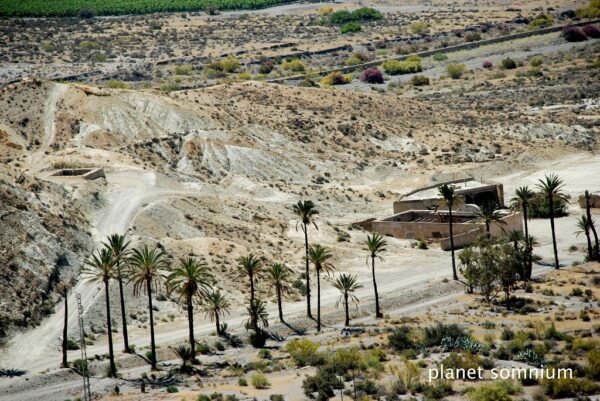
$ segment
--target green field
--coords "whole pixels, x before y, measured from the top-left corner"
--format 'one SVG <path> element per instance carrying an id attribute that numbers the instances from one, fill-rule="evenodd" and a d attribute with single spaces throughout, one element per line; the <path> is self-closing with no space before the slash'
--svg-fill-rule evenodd
<path id="1" fill-rule="evenodd" d="M 209 8 L 220 10 L 232 10 L 255 9 L 293 2 L 297 0 L 0 0 L 0 16 L 62 17 L 79 15 L 82 10 L 92 10 L 94 15 L 112 15 L 135 14 L 176 11 L 197 11 Z"/>

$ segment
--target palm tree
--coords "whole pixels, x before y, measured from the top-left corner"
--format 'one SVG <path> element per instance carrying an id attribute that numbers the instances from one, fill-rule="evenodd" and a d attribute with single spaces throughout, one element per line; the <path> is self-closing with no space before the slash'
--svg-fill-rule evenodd
<path id="1" fill-rule="evenodd" d="M 310 260 L 314 265 L 316 270 L 317 284 L 317 330 L 320 331 L 321 329 L 321 321 L 320 298 L 320 274 L 322 270 L 328 273 L 335 269 L 335 268 L 329 261 L 333 256 L 331 252 L 326 248 L 318 244 L 309 246 L 309 256 Z"/>
<path id="2" fill-rule="evenodd" d="M 209 269 L 208 265 L 203 261 L 199 261 L 191 257 L 182 261 L 181 265 L 172 270 L 167 279 L 167 287 L 170 291 L 175 291 L 179 293 L 181 301 L 186 305 L 187 311 L 189 334 L 189 342 L 192 355 L 192 360 L 196 358 L 195 342 L 194 335 L 193 303 L 199 301 L 203 295 L 207 293 L 214 280 L 213 276 Z"/>
<path id="3" fill-rule="evenodd" d="M 220 292 L 220 290 L 212 290 L 205 296 L 204 301 L 203 309 L 207 317 L 209 317 L 212 323 L 214 321 L 216 325 L 216 333 L 219 337 L 224 334 L 221 329 L 220 318 L 229 313 L 230 304 L 225 295 Z"/>
<path id="4" fill-rule="evenodd" d="M 158 291 L 164 277 L 163 272 L 168 266 L 165 253 L 157 248 L 150 249 L 146 244 L 140 249 L 134 249 L 128 264 L 128 277 L 130 282 L 133 282 L 133 292 L 136 297 L 143 291 L 147 292 L 150 323 L 151 351 L 151 370 L 157 370 L 156 349 L 154 330 L 153 308 L 152 301 L 152 290 Z"/>
<path id="5" fill-rule="evenodd" d="M 369 252 L 369 256 L 367 258 L 367 266 L 369 257 L 371 258 L 371 264 L 372 276 L 375 298 L 376 318 L 382 318 L 383 314 L 381 313 L 380 309 L 377 286 L 375 274 L 375 259 L 378 258 L 383 261 L 383 258 L 378 255 L 386 250 L 387 242 L 381 235 L 377 234 L 373 234 L 373 236 L 367 236 L 367 239 L 362 243 L 365 245 L 365 249 Z"/>
<path id="6" fill-rule="evenodd" d="M 593 222 L 589 220 L 586 215 L 582 215 L 577 222 L 577 228 L 579 229 L 575 234 L 578 236 L 583 233 L 586 237 L 587 241 L 588 253 L 588 261 L 593 260 L 593 248 L 590 233 Z"/>
<path id="7" fill-rule="evenodd" d="M 456 269 L 455 258 L 455 251 L 453 235 L 453 228 L 452 209 L 454 205 L 458 200 L 458 196 L 456 195 L 454 186 L 443 184 L 438 187 L 438 192 L 441 198 L 441 205 L 446 206 L 449 212 L 449 231 L 451 247 L 452 268 L 453 274 L 453 279 L 458 280 Z"/>
<path id="8" fill-rule="evenodd" d="M 518 250 L 519 244 L 521 241 L 525 241 L 525 237 L 522 231 L 518 230 L 512 230 L 508 232 L 507 237 L 508 241 L 512 242 L 515 250 Z"/>
<path id="9" fill-rule="evenodd" d="M 105 248 L 100 250 L 96 253 L 92 253 L 91 257 L 85 261 L 86 267 L 82 270 L 82 274 L 86 277 L 86 281 L 90 283 L 104 283 L 106 305 L 107 323 L 108 341 L 109 345 L 110 377 L 116 377 L 116 367 L 114 359 L 113 341 L 112 334 L 112 327 L 109 292 L 109 282 L 115 275 L 114 255 L 110 249 Z"/>
<path id="10" fill-rule="evenodd" d="M 255 286 L 254 279 L 259 275 L 262 268 L 261 264 L 261 260 L 251 253 L 248 255 L 240 258 L 240 264 L 239 269 L 240 275 L 248 278 L 250 283 L 250 301 L 253 301 L 255 298 Z"/>
<path id="11" fill-rule="evenodd" d="M 62 362 L 61 366 L 65 368 L 69 366 L 67 357 L 68 345 L 68 292 L 70 288 L 70 284 L 66 282 L 61 282 L 57 287 L 57 292 L 63 296 L 64 300 L 64 316 L 63 327 L 62 350 Z"/>
<path id="12" fill-rule="evenodd" d="M 125 235 L 113 234 L 107 237 L 107 242 L 104 243 L 104 246 L 112 250 L 115 261 L 117 277 L 116 275 L 119 286 L 120 304 L 122 323 L 122 328 L 124 343 L 124 352 L 130 352 L 128 339 L 128 335 L 126 313 L 125 301 L 123 285 L 122 263 L 126 261 L 129 253 L 128 247 L 130 243 L 129 241 L 125 241 Z"/>
<path id="13" fill-rule="evenodd" d="M 181 371 L 187 371 L 187 363 L 195 359 L 195 354 L 192 348 L 182 345 L 175 347 L 170 347 L 173 352 L 182 360 Z"/>
<path id="14" fill-rule="evenodd" d="M 552 173 L 544 177 L 544 179 L 539 179 L 537 186 L 542 192 L 547 199 L 549 207 L 550 220 L 553 246 L 555 263 L 555 268 L 559 270 L 559 265 L 558 252 L 556 240 L 554 216 L 554 201 L 566 201 L 568 197 L 562 190 L 564 186 L 563 181 L 556 175 Z"/>
<path id="15" fill-rule="evenodd" d="M 501 218 L 503 217 L 500 211 L 501 208 L 499 204 L 496 200 L 493 200 L 484 202 L 479 206 L 479 210 L 476 214 L 478 220 L 484 222 L 486 226 L 486 232 L 488 236 L 491 236 L 490 229 L 491 223 L 495 223 L 499 225 L 506 225 L 506 222 Z"/>
<path id="16" fill-rule="evenodd" d="M 255 299 L 250 301 L 247 307 L 247 311 L 249 317 L 245 325 L 247 329 L 251 329 L 257 332 L 269 326 L 268 318 L 268 314 L 266 310 L 266 305 L 263 301 L 258 299 Z"/>
<path id="17" fill-rule="evenodd" d="M 530 190 L 528 186 L 524 186 L 516 189 L 514 197 L 510 199 L 510 206 L 513 211 L 519 210 L 522 212 L 524 225 L 524 235 L 526 242 L 526 254 L 528 269 L 530 272 L 532 268 L 532 249 L 533 245 L 528 241 L 529 237 L 528 225 L 529 213 L 529 207 L 531 200 L 534 196 L 534 192 Z"/>
<path id="18" fill-rule="evenodd" d="M 358 305 L 358 298 L 352 293 L 359 289 L 363 287 L 358 281 L 357 276 L 353 276 L 345 273 L 338 276 L 334 279 L 332 283 L 333 287 L 339 290 L 341 294 L 336 304 L 336 307 L 342 300 L 345 310 L 345 326 L 349 326 L 350 322 L 349 309 L 349 303 L 350 301 L 354 302 Z"/>
<path id="19" fill-rule="evenodd" d="M 599 238 L 596 230 L 595 225 L 591 216 L 590 206 L 590 202 L 592 197 L 592 195 L 587 189 L 584 193 L 586 204 L 586 214 L 587 218 L 590 223 L 590 228 L 592 232 L 594 237 L 595 247 L 596 258 L 600 261 L 600 247 Z"/>
<path id="20" fill-rule="evenodd" d="M 281 263 L 273 263 L 267 272 L 267 278 L 271 285 L 271 288 L 275 289 L 277 298 L 280 323 L 285 323 L 284 321 L 282 307 L 282 298 L 285 296 L 290 294 L 292 290 L 290 283 L 292 275 L 291 271 L 288 267 Z"/>
<path id="21" fill-rule="evenodd" d="M 299 219 L 296 224 L 296 229 L 298 228 L 298 224 L 300 224 L 304 234 L 305 246 L 305 263 L 306 285 L 307 317 L 312 318 L 311 303 L 310 281 L 309 258 L 308 225 L 312 224 L 318 231 L 318 227 L 314 220 L 318 212 L 314 203 L 309 200 L 304 201 L 300 201 L 292 207 L 292 210 Z"/>

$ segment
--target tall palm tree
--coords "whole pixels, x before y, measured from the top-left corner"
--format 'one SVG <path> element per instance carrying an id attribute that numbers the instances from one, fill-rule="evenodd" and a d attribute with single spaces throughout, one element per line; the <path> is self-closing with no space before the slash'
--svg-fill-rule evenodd
<path id="1" fill-rule="evenodd" d="M 247 312 L 249 317 L 245 325 L 247 329 L 253 330 L 257 332 L 269 326 L 268 317 L 268 313 L 266 309 L 266 305 L 263 301 L 258 299 L 255 299 L 250 301 L 247 307 Z"/>
<path id="2" fill-rule="evenodd" d="M 503 215 L 499 212 L 501 208 L 499 203 L 495 200 L 490 200 L 485 202 L 484 202 L 479 206 L 479 210 L 476 214 L 478 220 L 484 222 L 486 226 L 486 232 L 489 238 L 490 234 L 491 236 L 490 229 L 491 223 L 495 223 L 499 225 L 506 225 L 506 221 L 502 220 Z"/>
<path id="3" fill-rule="evenodd" d="M 65 368 L 69 367 L 67 355 L 68 347 L 68 292 L 71 287 L 69 283 L 65 282 L 61 282 L 57 287 L 57 292 L 63 296 L 64 302 L 64 313 L 62 347 L 62 361 L 61 366 Z"/>
<path id="4" fill-rule="evenodd" d="M 332 253 L 326 248 L 318 244 L 309 246 L 309 259 L 314 265 L 316 270 L 317 284 L 317 330 L 321 331 L 321 318 L 320 285 L 320 275 L 322 271 L 328 273 L 335 269 L 335 268 L 330 261 L 333 257 Z"/>
<path id="5" fill-rule="evenodd" d="M 438 192 L 441 199 L 441 205 L 446 206 L 449 212 L 449 231 L 451 247 L 451 255 L 452 263 L 453 279 L 458 280 L 456 269 L 455 256 L 455 251 L 453 233 L 453 228 L 452 209 L 455 203 L 457 203 L 459 199 L 455 192 L 455 187 L 447 184 L 443 184 L 438 187 Z"/>
<path id="6" fill-rule="evenodd" d="M 207 317 L 209 317 L 212 323 L 214 321 L 216 325 L 216 333 L 219 337 L 224 334 L 221 329 L 220 318 L 229 313 L 230 304 L 224 294 L 222 294 L 220 290 L 212 290 L 205 296 L 204 300 L 203 309 Z"/>
<path id="7" fill-rule="evenodd" d="M 590 223 L 590 228 L 592 233 L 594 237 L 596 258 L 600 261 L 600 247 L 599 238 L 595 226 L 594 222 L 591 215 L 590 204 L 592 195 L 587 189 L 584 193 L 586 204 L 586 214 L 587 218 Z"/>
<path id="8" fill-rule="evenodd" d="M 151 370 L 157 370 L 156 349 L 154 326 L 152 298 L 153 289 L 158 292 L 164 277 L 163 271 L 167 269 L 168 265 L 164 252 L 157 248 L 150 249 L 146 244 L 140 249 L 133 249 L 132 255 L 129 259 L 127 274 L 129 282 L 133 282 L 133 291 L 135 296 L 139 295 L 141 291 L 145 291 L 148 297 L 148 306 L 150 321 L 151 353 Z"/>
<path id="9" fill-rule="evenodd" d="M 526 261 L 528 270 L 531 271 L 533 259 L 532 256 L 532 249 L 533 245 L 528 241 L 529 237 L 528 225 L 529 213 L 529 206 L 531 201 L 535 194 L 528 186 L 523 186 L 516 189 L 514 197 L 510 199 L 510 206 L 513 211 L 521 210 L 523 216 L 524 230 L 524 235 L 526 242 Z"/>
<path id="10" fill-rule="evenodd" d="M 112 327 L 109 292 L 109 281 L 115 277 L 114 255 L 110 249 L 104 248 L 91 255 L 85 262 L 86 267 L 82 271 L 82 273 L 88 283 L 104 283 L 106 305 L 107 323 L 108 341 L 109 345 L 110 377 L 116 377 L 116 367 L 114 359 L 113 341 L 112 334 Z"/>
<path id="11" fill-rule="evenodd" d="M 590 233 L 593 222 L 588 219 L 586 215 L 582 215 L 578 221 L 577 219 L 577 228 L 579 229 L 575 234 L 578 236 L 583 233 L 586 237 L 587 241 L 588 255 L 588 261 L 592 261 L 594 256 L 593 252 L 593 248 Z"/>
<path id="12" fill-rule="evenodd" d="M 260 259 L 250 253 L 249 255 L 241 257 L 239 260 L 240 263 L 239 267 L 239 271 L 240 275 L 249 279 L 250 285 L 250 301 L 253 301 L 255 298 L 255 279 L 261 272 L 262 267 Z"/>
<path id="13" fill-rule="evenodd" d="M 318 231 L 318 227 L 314 219 L 318 213 L 315 204 L 311 200 L 300 201 L 292 207 L 292 210 L 298 218 L 296 229 L 300 223 L 304 235 L 305 245 L 305 263 L 306 285 L 307 317 L 312 318 L 311 303 L 310 275 L 309 260 L 308 226 L 312 224 Z"/>
<path id="14" fill-rule="evenodd" d="M 129 253 L 129 249 L 128 249 L 130 242 L 125 240 L 125 235 L 113 234 L 107 237 L 107 241 L 103 244 L 113 252 L 113 256 L 115 260 L 116 272 L 116 276 L 119 286 L 120 302 L 120 306 L 122 322 L 122 328 L 124 344 L 124 352 L 130 352 L 128 337 L 127 323 L 125 302 L 123 280 L 122 264 L 124 264 Z"/>
<path id="15" fill-rule="evenodd" d="M 187 311 L 189 334 L 189 342 L 192 355 L 192 360 L 196 358 L 194 331 L 193 306 L 194 302 L 199 302 L 202 297 L 207 293 L 214 280 L 213 276 L 209 269 L 208 265 L 203 261 L 199 261 L 191 257 L 182 261 L 180 266 L 173 269 L 167 278 L 167 287 L 170 292 L 173 291 L 179 293 L 181 301 L 185 304 Z"/>
<path id="16" fill-rule="evenodd" d="M 382 318 L 383 316 L 380 310 L 379 299 L 378 295 L 377 284 L 375 274 L 375 259 L 378 258 L 383 261 L 383 259 L 379 254 L 386 250 L 387 242 L 381 235 L 377 234 L 373 234 L 372 236 L 367 236 L 367 239 L 362 243 L 365 245 L 365 249 L 369 252 L 369 256 L 367 258 L 367 266 L 369 257 L 370 257 L 371 261 L 372 278 L 375 296 L 375 300 L 376 318 Z"/>
<path id="17" fill-rule="evenodd" d="M 357 276 L 354 276 L 344 273 L 339 275 L 334 279 L 332 283 L 333 287 L 339 290 L 341 294 L 336 304 L 336 307 L 342 301 L 344 306 L 345 312 L 345 326 L 349 326 L 350 322 L 349 307 L 349 303 L 350 301 L 354 302 L 358 304 L 358 299 L 353 293 L 358 289 L 363 287 L 358 281 Z"/>
<path id="18" fill-rule="evenodd" d="M 555 212 L 554 207 L 555 201 L 565 200 L 566 201 L 569 197 L 563 192 L 564 182 L 555 174 L 552 173 L 548 175 L 545 175 L 544 179 L 539 179 L 537 186 L 542 192 L 546 198 L 548 202 L 550 218 L 555 264 L 555 268 L 559 270 L 559 262 L 557 245 L 556 240 L 554 213 Z"/>
<path id="19" fill-rule="evenodd" d="M 275 289 L 278 305 L 278 309 L 280 322 L 284 323 L 282 307 L 282 298 L 285 296 L 290 294 L 292 290 L 292 286 L 290 284 L 292 276 L 292 272 L 288 267 L 281 263 L 273 263 L 267 271 L 267 277 L 272 289 Z"/>

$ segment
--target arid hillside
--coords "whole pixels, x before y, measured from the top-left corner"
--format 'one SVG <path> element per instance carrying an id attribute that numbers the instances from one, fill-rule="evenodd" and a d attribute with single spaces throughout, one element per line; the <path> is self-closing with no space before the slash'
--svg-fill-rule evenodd
<path id="1" fill-rule="evenodd" d="M 453 172 L 457 166 L 484 176 L 489 168 L 477 167 L 482 162 L 495 162 L 496 171 L 556 156 L 556 152 L 594 148 L 596 132 L 555 114 L 515 117 L 511 109 L 487 110 L 464 108 L 461 113 L 439 100 L 427 101 L 384 94 L 292 87 L 261 83 L 238 83 L 170 94 L 124 90 L 115 90 L 31 80 L 4 88 L 0 93 L 1 149 L 5 165 L 2 175 L 16 187 L 6 186 L 6 204 L 19 212 L 5 215 L 3 235 L 12 243 L 27 234 L 36 248 L 42 243 L 54 248 L 52 260 L 13 246 L 6 247 L 2 266 L 4 278 L 36 276 L 47 290 L 21 293 L 22 302 L 40 305 L 53 287 L 47 282 L 80 269 L 83 256 L 62 256 L 57 245 L 68 244 L 65 252 L 90 249 L 89 224 L 95 225 L 97 211 L 109 203 L 111 194 L 102 179 L 86 184 L 50 176 L 56 169 L 72 167 L 100 167 L 115 174 L 128 169 L 143 169 L 159 176 L 172 193 L 186 194 L 162 204 L 149 205 L 136 215 L 136 222 L 130 230 L 137 240 L 153 239 L 161 242 L 176 255 L 208 251 L 212 261 L 220 266 L 232 290 L 245 291 L 235 280 L 235 271 L 231 267 L 239 254 L 253 249 L 293 261 L 301 251 L 300 245 L 287 235 L 290 204 L 300 197 L 312 197 L 319 201 L 324 214 L 336 216 L 330 224 L 334 236 L 343 241 L 347 224 L 387 210 L 394 197 L 432 179 L 440 169 Z M 40 316 L 40 307 L 26 316 L 9 320 L 24 325 L 36 322 Z M 37 232 L 29 234 L 22 224 L 32 212 L 42 219 L 32 223 Z M 2 293 L 5 302 L 11 302 L 19 288 Z M 95 231 L 101 235 L 112 226 L 108 222 Z M 58 226 L 51 220 L 67 215 Z M 29 257 L 23 266 L 22 252 Z M 514 101 L 514 110 L 522 106 Z"/>

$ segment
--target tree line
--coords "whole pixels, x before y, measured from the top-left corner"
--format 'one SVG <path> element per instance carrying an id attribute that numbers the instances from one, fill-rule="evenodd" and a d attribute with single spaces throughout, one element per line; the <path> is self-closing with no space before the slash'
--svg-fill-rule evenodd
<path id="1" fill-rule="evenodd" d="M 227 296 L 215 286 L 216 280 L 205 260 L 189 257 L 181 260 L 173 267 L 164 251 L 157 247 L 152 248 L 145 244 L 133 249 L 124 235 L 112 234 L 85 262 L 82 275 L 87 282 L 104 285 L 109 354 L 109 376 L 116 377 L 110 303 L 110 284 L 116 281 L 118 285 L 124 352 L 133 352 L 133 347 L 129 345 L 124 285 L 132 285 L 134 297 L 145 293 L 148 303 L 150 338 L 150 362 L 152 371 L 157 369 L 156 346 L 154 328 L 153 295 L 165 288 L 169 294 L 177 294 L 181 306 L 185 308 L 188 320 L 189 344 L 186 348 L 178 347 L 177 352 L 192 361 L 196 358 L 196 342 L 194 332 L 194 314 L 197 307 L 214 323 L 217 336 L 227 336 L 227 325 L 223 320 L 232 306 Z M 533 258 L 533 246 L 538 243 L 528 232 L 529 209 L 535 193 L 526 186 L 518 188 L 510 202 L 511 210 L 521 211 L 524 219 L 524 232 L 514 231 L 501 238 L 493 238 L 490 233 L 491 223 L 503 224 L 498 201 L 483 203 L 477 213 L 478 219 L 486 224 L 486 234 L 459 254 L 460 269 L 456 268 L 452 210 L 460 201 L 454 186 L 444 183 L 438 187 L 440 205 L 448 208 L 452 274 L 454 280 L 459 280 L 458 270 L 470 293 L 479 288 L 486 301 L 491 302 L 499 292 L 503 291 L 507 298 L 518 280 L 527 282 L 531 277 Z M 309 227 L 319 230 L 316 219 L 319 214 L 315 204 L 309 200 L 300 200 L 290 209 L 297 218 L 296 229 L 301 228 L 304 240 L 306 316 L 315 320 L 317 331 L 321 331 L 321 279 L 324 273 L 341 295 L 335 306 L 342 304 L 345 315 L 345 326 L 350 324 L 349 308 L 351 303 L 358 303 L 358 298 L 353 294 L 362 286 L 356 276 L 344 273 L 335 275 L 334 255 L 331 249 L 320 244 L 309 244 Z M 257 297 L 256 285 L 258 280 L 269 283 L 269 294 L 276 296 L 279 321 L 285 324 L 283 302 L 293 291 L 292 283 L 293 273 L 289 267 L 278 261 L 270 262 L 251 253 L 238 259 L 238 276 L 248 282 L 249 296 L 246 306 L 247 319 L 245 325 L 251 344 L 256 347 L 263 347 L 268 337 L 269 318 L 265 301 Z M 536 185 L 546 198 L 549 205 L 555 268 L 559 268 L 554 219 L 554 203 L 569 198 L 564 192 L 564 182 L 556 175 L 550 173 Z M 376 262 L 387 249 L 388 243 L 380 234 L 372 234 L 362 243 L 367 264 L 371 271 L 375 303 L 375 318 L 382 318 L 376 276 Z M 586 213 L 578 221 L 579 232 L 586 235 L 588 246 L 588 260 L 599 259 L 598 238 L 590 210 L 591 193 L 585 191 Z M 68 366 L 67 355 L 68 342 L 67 323 L 67 286 L 63 286 L 61 291 L 65 298 L 65 318 L 63 332 L 62 366 Z M 316 278 L 316 319 L 313 316 L 311 285 L 311 264 Z"/>
<path id="2" fill-rule="evenodd" d="M 110 284 L 114 282 L 118 284 L 124 353 L 135 352 L 128 339 L 126 298 L 124 288 L 127 284 L 132 286 L 134 296 L 146 295 L 149 318 L 150 342 L 149 362 L 153 371 L 157 369 L 156 345 L 154 323 L 153 295 L 165 289 L 169 295 L 177 295 L 181 306 L 185 308 L 188 321 L 188 346 L 174 349 L 177 354 L 191 361 L 196 360 L 197 344 L 195 339 L 194 316 L 197 306 L 214 325 L 217 336 L 227 336 L 227 324 L 222 321 L 229 312 L 231 304 L 226 295 L 216 287 L 216 281 L 208 264 L 202 259 L 187 257 L 172 266 L 166 253 L 158 247 L 149 247 L 146 243 L 135 249 L 124 235 L 112 234 L 86 259 L 82 274 L 83 279 L 90 284 L 99 284 L 104 286 L 109 358 L 108 376 L 116 377 L 117 372 L 113 339 L 113 326 L 111 312 Z M 342 304 L 345 312 L 345 326 L 350 324 L 349 310 L 351 303 L 359 301 L 353 293 L 362 287 L 356 275 L 344 274 L 333 275 L 336 268 L 332 262 L 334 256 L 331 249 L 320 244 L 308 244 L 308 226 L 318 229 L 315 218 L 318 214 L 315 204 L 309 200 L 299 202 L 292 207 L 304 234 L 305 244 L 305 291 L 308 317 L 315 320 L 317 331 L 321 331 L 321 279 L 323 274 L 327 275 L 332 286 L 341 293 L 336 305 Z M 251 344 L 256 347 L 263 347 L 268 337 L 269 318 L 265 301 L 257 297 L 256 285 L 258 280 L 269 283 L 269 294 L 276 296 L 279 321 L 284 323 L 283 301 L 293 293 L 293 271 L 282 262 L 270 262 L 251 253 L 238 259 L 238 276 L 248 282 L 249 296 L 246 306 L 247 319 L 245 325 Z M 375 273 L 376 259 L 382 260 L 380 254 L 386 250 L 387 242 L 382 236 L 373 233 L 363 243 L 371 269 L 376 302 L 375 313 L 378 318 L 383 316 L 380 308 Z M 62 283 L 60 291 L 64 297 L 65 307 L 62 352 L 62 366 L 68 367 L 68 307 L 67 298 L 69 286 Z M 312 314 L 310 285 L 311 265 L 313 266 L 317 281 L 317 303 L 316 320 Z"/>

